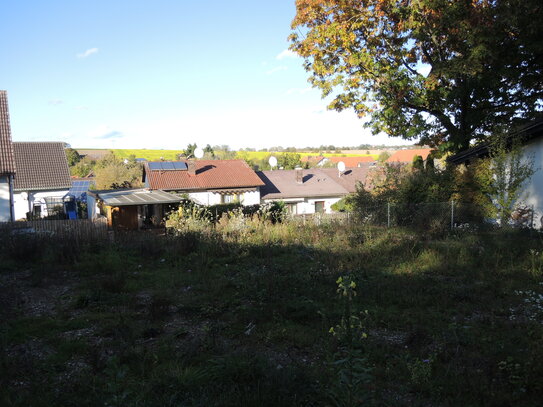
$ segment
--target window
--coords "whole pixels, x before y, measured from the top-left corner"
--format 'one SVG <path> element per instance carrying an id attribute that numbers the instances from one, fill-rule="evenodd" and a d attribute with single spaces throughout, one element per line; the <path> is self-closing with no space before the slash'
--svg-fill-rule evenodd
<path id="1" fill-rule="evenodd" d="M 239 202 L 240 198 L 240 195 L 238 194 L 223 194 L 225 195 L 221 195 L 221 203 L 227 204 L 228 203 L 232 203 Z"/>
<path id="2" fill-rule="evenodd" d="M 324 203 L 326 202 L 322 201 L 315 201 L 315 213 L 323 213 L 325 212 Z"/>
<path id="3" fill-rule="evenodd" d="M 34 204 L 33 207 L 33 216 L 36 217 L 41 217 L 41 205 L 37 204 Z"/>
<path id="4" fill-rule="evenodd" d="M 287 203 L 286 206 L 287 213 L 291 215 L 296 215 L 297 213 L 297 204 L 295 203 Z"/>

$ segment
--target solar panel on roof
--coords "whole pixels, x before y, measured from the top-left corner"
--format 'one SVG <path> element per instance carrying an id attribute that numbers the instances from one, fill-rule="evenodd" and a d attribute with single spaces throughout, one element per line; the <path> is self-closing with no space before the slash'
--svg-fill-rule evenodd
<path id="1" fill-rule="evenodd" d="M 178 162 L 174 162 L 174 169 L 179 170 L 187 170 L 187 166 L 185 162 L 181 162 L 182 161 Z"/>
<path id="2" fill-rule="evenodd" d="M 162 169 L 165 170 L 174 170 L 174 163 L 172 162 L 162 162 Z"/>
<path id="3" fill-rule="evenodd" d="M 160 162 L 151 162 L 147 165 L 149 165 L 149 169 L 154 171 L 158 170 L 162 170 L 162 163 Z"/>
<path id="4" fill-rule="evenodd" d="M 74 180 L 68 194 L 74 196 L 75 198 L 76 199 L 81 200 L 85 200 L 87 192 L 94 181 L 92 180 Z"/>

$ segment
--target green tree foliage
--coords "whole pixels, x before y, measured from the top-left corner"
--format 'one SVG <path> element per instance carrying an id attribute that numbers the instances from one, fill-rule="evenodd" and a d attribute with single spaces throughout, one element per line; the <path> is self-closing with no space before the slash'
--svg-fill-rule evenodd
<path id="1" fill-rule="evenodd" d="M 134 160 L 132 161 L 127 159 L 126 162 L 116 157 L 114 154 L 110 153 L 101 160 L 97 162 L 94 170 L 97 189 L 137 188 L 142 186 L 142 166 Z"/>
<path id="2" fill-rule="evenodd" d="M 69 167 L 73 167 L 75 165 L 81 160 L 81 156 L 79 154 L 75 149 L 71 148 L 66 148 L 65 151 Z"/>
<path id="3" fill-rule="evenodd" d="M 534 161 L 533 157 L 526 157 L 523 153 L 519 140 L 508 138 L 506 134 L 498 134 L 490 146 L 490 157 L 482 162 L 479 166 L 480 170 L 478 174 L 482 191 L 487 194 L 494 204 L 496 209 L 496 214 L 499 219 L 502 227 L 507 225 L 515 208 L 523 204 L 519 201 L 522 191 L 523 184 L 532 176 L 537 169 L 534 168 Z"/>
<path id="4" fill-rule="evenodd" d="M 204 153 L 204 158 L 211 159 L 216 159 L 214 149 L 209 145 L 211 144 L 207 144 L 205 148 L 203 149 Z"/>
<path id="5" fill-rule="evenodd" d="M 384 132 L 391 136 L 413 139 L 421 137 L 421 143 L 440 147 L 444 150 L 458 151 L 468 148 L 471 142 L 486 139 L 491 133 L 495 125 L 533 117 L 540 108 L 543 89 L 543 4 L 540 0 L 412 0 L 296 0 L 296 17 L 292 22 L 291 48 L 305 59 L 305 67 L 311 75 L 309 80 L 313 86 L 321 89 L 324 96 L 335 95 L 328 108 L 338 110 L 353 108 L 360 117 L 371 115 L 366 125 L 375 133 Z"/>
<path id="6" fill-rule="evenodd" d="M 422 157 L 423 156 L 417 155 L 413 157 L 412 168 L 415 170 L 424 170 L 424 161 Z"/>
<path id="7" fill-rule="evenodd" d="M 85 157 L 76 164 L 70 168 L 70 174 L 74 176 L 81 177 L 86 177 L 93 173 L 94 168 L 96 164 L 96 161 L 88 157 Z"/>
<path id="8" fill-rule="evenodd" d="M 377 159 L 377 161 L 378 161 L 382 163 L 386 162 L 386 160 L 392 155 L 386 151 L 384 151 L 380 153 Z"/>
<path id="9" fill-rule="evenodd" d="M 301 156 L 299 153 L 287 152 L 282 154 L 277 155 L 278 165 L 279 168 L 288 169 L 294 169 L 297 167 L 302 167 Z"/>
<path id="10" fill-rule="evenodd" d="M 187 158 L 193 158 L 194 156 L 194 151 L 195 151 L 197 147 L 196 143 L 192 144 L 188 144 L 186 148 L 181 155 L 182 157 Z"/>

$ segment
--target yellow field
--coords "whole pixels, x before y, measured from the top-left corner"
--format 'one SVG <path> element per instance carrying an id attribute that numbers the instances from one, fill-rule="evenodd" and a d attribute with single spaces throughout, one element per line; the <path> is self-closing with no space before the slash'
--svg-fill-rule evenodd
<path id="1" fill-rule="evenodd" d="M 150 161 L 161 160 L 159 159 L 170 160 L 175 160 L 178 154 L 182 153 L 182 150 L 162 150 L 140 149 L 112 149 L 112 150 L 116 156 L 123 159 L 133 155 L 137 158 L 144 158 Z M 237 153 L 237 157 L 252 160 L 260 160 L 265 159 L 271 155 L 277 155 L 284 154 L 281 152 L 261 152 L 263 151 L 251 152 L 243 151 Z M 344 154 L 324 153 L 323 156 L 335 156 L 358 157 L 371 156 L 376 159 L 379 155 L 357 154 Z M 299 152 L 300 156 L 317 156 L 319 153 Z"/>
<path id="2" fill-rule="evenodd" d="M 111 151 L 113 151 L 116 156 L 123 159 L 133 155 L 137 158 L 144 158 L 150 161 L 155 161 L 163 159 L 166 160 L 176 160 L 178 154 L 182 152 L 181 150 L 159 150 L 137 149 L 115 149 Z"/>

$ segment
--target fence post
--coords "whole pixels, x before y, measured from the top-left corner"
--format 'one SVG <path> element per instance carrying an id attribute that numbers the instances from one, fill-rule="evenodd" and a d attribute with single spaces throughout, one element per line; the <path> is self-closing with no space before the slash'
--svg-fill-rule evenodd
<path id="1" fill-rule="evenodd" d="M 454 200 L 451 200 L 451 230 L 453 230 L 454 226 Z"/>
<path id="2" fill-rule="evenodd" d="M 390 202 L 387 202 L 387 227 L 390 228 Z"/>

